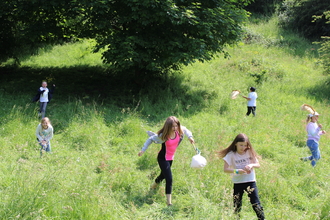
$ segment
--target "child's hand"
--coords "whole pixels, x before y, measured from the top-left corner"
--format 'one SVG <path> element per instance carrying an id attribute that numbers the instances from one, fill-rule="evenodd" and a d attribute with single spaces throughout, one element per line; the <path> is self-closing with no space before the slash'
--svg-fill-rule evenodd
<path id="1" fill-rule="evenodd" d="M 190 143 L 192 144 L 196 143 L 195 142 L 193 138 L 189 138 Z"/>
<path id="2" fill-rule="evenodd" d="M 141 150 L 138 154 L 138 156 L 140 156 L 145 152 L 142 151 Z"/>
<path id="3" fill-rule="evenodd" d="M 247 174 L 247 171 L 244 169 L 239 169 L 238 172 L 240 174 Z"/>
<path id="4" fill-rule="evenodd" d="M 245 170 L 247 174 L 250 174 L 253 167 L 251 165 L 247 165 L 244 167 L 244 171 Z"/>

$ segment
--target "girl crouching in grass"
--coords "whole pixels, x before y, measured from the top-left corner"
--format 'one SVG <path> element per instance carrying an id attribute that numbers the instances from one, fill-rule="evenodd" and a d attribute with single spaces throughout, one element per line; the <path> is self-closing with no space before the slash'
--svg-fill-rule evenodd
<path id="1" fill-rule="evenodd" d="M 259 220 L 265 219 L 263 208 L 260 203 L 256 182 L 256 178 L 254 168 L 259 168 L 260 166 L 257 158 L 257 154 L 253 148 L 248 138 L 245 134 L 238 134 L 230 146 L 223 150 L 219 152 L 220 157 L 222 157 L 224 161 L 224 172 L 232 174 L 232 181 L 234 185 L 233 199 L 235 212 L 239 217 L 239 212 L 241 211 L 242 201 L 242 197 L 245 191 L 247 193 L 253 208 Z"/>
<path id="2" fill-rule="evenodd" d="M 171 197 L 172 189 L 172 173 L 171 168 L 174 157 L 176 150 L 183 138 L 183 133 L 188 137 L 189 141 L 193 144 L 194 140 L 191 132 L 185 127 L 180 125 L 179 120 L 173 116 L 169 116 L 166 120 L 163 126 L 157 133 L 150 136 L 144 144 L 143 149 L 137 154 L 140 156 L 145 152 L 150 144 L 154 142 L 162 145 L 161 149 L 158 154 L 157 160 L 161 171 L 160 175 L 156 178 L 154 183 L 151 188 L 154 189 L 165 179 L 166 183 L 166 190 L 167 205 L 172 205 Z"/>
<path id="3" fill-rule="evenodd" d="M 48 117 L 45 117 L 41 119 L 41 123 L 37 126 L 36 133 L 37 140 L 39 144 L 41 147 L 40 152 L 40 156 L 42 156 L 42 150 L 46 151 L 47 152 L 51 152 L 51 147 L 50 140 L 52 139 L 53 135 L 53 128 Z"/>

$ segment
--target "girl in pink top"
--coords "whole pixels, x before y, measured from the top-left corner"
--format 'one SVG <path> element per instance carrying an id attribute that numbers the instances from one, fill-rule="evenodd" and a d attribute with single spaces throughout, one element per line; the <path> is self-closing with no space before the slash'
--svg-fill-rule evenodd
<path id="1" fill-rule="evenodd" d="M 174 157 L 176 150 L 183 138 L 183 134 L 185 134 L 193 145 L 194 141 L 192 134 L 188 129 L 183 126 L 181 126 L 179 120 L 173 116 L 169 116 L 166 120 L 162 128 L 155 134 L 149 131 L 150 136 L 145 143 L 143 149 L 137 154 L 140 156 L 147 150 L 148 146 L 152 143 L 157 143 L 162 144 L 161 150 L 159 151 L 157 159 L 161 171 L 160 175 L 156 178 L 154 183 L 151 188 L 154 189 L 165 179 L 166 183 L 166 196 L 168 205 L 172 205 L 171 199 L 172 187 L 172 176 L 171 167 Z"/>

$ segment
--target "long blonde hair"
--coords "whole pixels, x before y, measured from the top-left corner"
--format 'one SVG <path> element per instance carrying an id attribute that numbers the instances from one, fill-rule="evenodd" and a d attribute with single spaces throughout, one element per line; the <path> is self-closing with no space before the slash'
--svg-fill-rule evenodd
<path id="1" fill-rule="evenodd" d="M 49 126 L 50 125 L 51 125 L 50 119 L 47 117 L 43 117 L 45 118 L 42 118 L 40 123 L 41 123 L 42 128 L 45 129 L 43 126 L 43 123 L 46 122 L 47 123 L 47 127 L 46 130 Z"/>
<path id="2" fill-rule="evenodd" d="M 163 126 L 157 133 L 158 135 L 162 134 L 161 139 L 164 141 L 166 141 L 169 137 L 173 131 L 172 129 L 173 125 L 173 123 L 176 123 L 178 126 L 178 132 L 181 137 L 183 134 L 183 132 L 180 125 L 180 121 L 174 116 L 169 116 L 166 120 Z"/>

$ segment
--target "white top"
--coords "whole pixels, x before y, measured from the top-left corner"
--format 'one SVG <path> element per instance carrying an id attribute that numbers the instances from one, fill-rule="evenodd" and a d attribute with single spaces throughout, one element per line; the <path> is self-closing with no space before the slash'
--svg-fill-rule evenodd
<path id="1" fill-rule="evenodd" d="M 307 126 L 306 127 L 307 134 L 308 136 L 308 140 L 313 140 L 317 142 L 319 142 L 320 138 L 321 137 L 319 136 L 323 134 L 321 129 L 316 122 L 309 122 Z"/>
<path id="2" fill-rule="evenodd" d="M 256 92 L 250 92 L 248 96 L 249 99 L 250 97 L 250 100 L 248 100 L 247 106 L 254 107 L 252 106 L 256 106 L 256 100 L 258 97 Z"/>
<path id="3" fill-rule="evenodd" d="M 246 154 L 241 155 L 236 152 L 231 151 L 222 159 L 227 162 L 229 166 L 229 168 L 236 169 L 242 169 L 247 165 L 258 162 L 257 158 L 253 158 L 248 149 L 245 153 Z M 232 182 L 235 183 L 255 182 L 256 178 L 254 169 L 252 169 L 250 174 L 236 174 L 232 173 Z"/>
<path id="4" fill-rule="evenodd" d="M 46 140 L 48 142 L 53 136 L 53 127 L 50 125 L 48 125 L 48 128 L 44 130 L 45 129 L 43 129 L 41 124 L 40 123 L 37 127 L 36 131 L 36 135 L 39 141 Z"/>
<path id="5" fill-rule="evenodd" d="M 48 95 L 49 91 L 48 88 L 46 88 L 40 87 L 41 92 L 42 91 L 44 90 L 46 91 L 41 94 L 40 95 L 40 100 L 38 101 L 43 102 L 48 102 L 49 100 L 48 99 Z"/>

